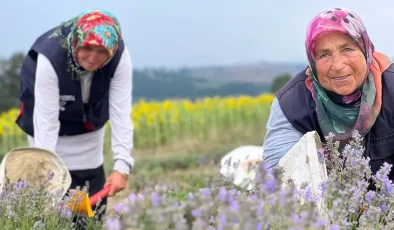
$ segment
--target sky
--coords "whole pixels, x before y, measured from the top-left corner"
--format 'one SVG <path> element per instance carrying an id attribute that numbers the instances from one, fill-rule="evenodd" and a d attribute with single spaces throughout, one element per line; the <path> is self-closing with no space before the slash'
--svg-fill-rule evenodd
<path id="1" fill-rule="evenodd" d="M 130 52 L 134 68 L 157 67 L 166 67 L 171 68 L 205 66 L 250 63 L 257 63 L 262 61 L 277 62 L 299 62 L 304 63 L 306 59 L 304 46 L 305 30 L 310 20 L 320 12 L 328 8 L 337 7 L 343 7 L 351 10 L 361 17 L 377 50 L 393 57 L 394 53 L 394 30 L 386 31 L 394 26 L 394 0 L 382 0 L 377 4 L 367 4 L 354 0 L 335 0 L 325 1 L 307 0 L 285 1 L 245 0 L 113 0 L 86 0 L 82 1 L 72 0 L 63 1 L 41 0 L 15 0 L 2 2 L 0 9 L 0 58 L 7 58 L 17 51 L 27 51 L 37 37 L 47 30 L 77 15 L 87 9 L 105 9 L 116 15 L 120 22 L 125 43 Z"/>

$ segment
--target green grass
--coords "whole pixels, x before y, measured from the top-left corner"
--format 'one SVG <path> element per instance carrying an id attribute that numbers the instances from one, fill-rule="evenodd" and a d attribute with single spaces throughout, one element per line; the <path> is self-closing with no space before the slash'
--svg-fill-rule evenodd
<path id="1" fill-rule="evenodd" d="M 140 189 L 158 184 L 166 184 L 169 188 L 168 195 L 175 197 L 180 200 L 186 199 L 189 192 L 196 192 L 199 188 L 211 186 L 213 182 L 214 184 L 222 183 L 219 172 L 220 166 L 219 167 L 220 159 L 231 150 L 242 145 L 261 145 L 263 141 L 265 133 L 265 120 L 262 121 L 260 126 L 252 125 L 245 125 L 230 130 L 224 134 L 217 135 L 207 140 L 183 140 L 178 142 L 178 144 L 171 144 L 161 147 L 159 152 L 155 149 L 135 149 L 132 154 L 135 159 L 135 165 L 130 176 L 127 190 L 123 191 L 119 193 L 109 201 L 109 210 L 116 201 L 124 199 L 131 192 L 138 192 Z M 111 172 L 112 162 L 112 158 L 109 147 L 107 149 L 105 159 L 105 166 L 107 174 Z"/>
<path id="2" fill-rule="evenodd" d="M 225 132 L 212 130 L 208 137 L 204 138 L 198 137 L 186 137 L 158 146 L 139 148 L 135 147 L 131 153 L 135 160 L 135 165 L 129 178 L 128 188 L 110 199 L 110 205 L 117 200 L 122 199 L 133 191 L 137 191 L 145 187 L 154 185 L 160 183 L 167 183 L 170 189 L 169 194 L 184 199 L 187 193 L 196 191 L 200 188 L 210 186 L 210 184 L 219 180 L 219 165 L 221 157 L 233 149 L 242 145 L 262 145 L 265 134 L 265 128 L 267 117 L 262 117 L 261 122 L 257 125 L 253 121 L 250 125 L 246 121 L 241 124 L 235 124 Z M 27 146 L 27 139 L 25 135 L 12 138 L 4 138 L 1 141 L 2 155 L 8 152 L 13 148 Z M 110 148 L 110 143 L 111 137 L 108 129 L 105 139 L 105 147 L 104 164 L 107 177 L 111 173 L 113 165 L 112 152 Z"/>

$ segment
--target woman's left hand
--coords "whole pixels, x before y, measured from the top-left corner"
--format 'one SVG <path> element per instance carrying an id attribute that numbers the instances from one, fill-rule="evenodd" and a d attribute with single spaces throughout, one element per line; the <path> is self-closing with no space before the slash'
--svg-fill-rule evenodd
<path id="1" fill-rule="evenodd" d="M 121 191 L 127 187 L 127 181 L 128 177 L 125 175 L 117 171 L 115 171 L 111 173 L 109 177 L 108 177 L 104 186 L 105 187 L 110 184 L 111 186 L 108 196 L 109 197 L 113 196 L 120 191 Z"/>

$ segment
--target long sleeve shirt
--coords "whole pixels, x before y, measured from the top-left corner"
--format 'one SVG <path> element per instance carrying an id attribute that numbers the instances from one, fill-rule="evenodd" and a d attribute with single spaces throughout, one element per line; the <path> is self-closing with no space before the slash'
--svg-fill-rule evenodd
<path id="1" fill-rule="evenodd" d="M 268 167 L 273 167 L 277 165 L 282 157 L 302 138 L 303 134 L 294 128 L 288 120 L 281 109 L 277 98 L 275 98 L 271 106 L 270 116 L 267 122 L 266 129 L 266 134 L 263 146 L 263 160 L 270 166 Z"/>

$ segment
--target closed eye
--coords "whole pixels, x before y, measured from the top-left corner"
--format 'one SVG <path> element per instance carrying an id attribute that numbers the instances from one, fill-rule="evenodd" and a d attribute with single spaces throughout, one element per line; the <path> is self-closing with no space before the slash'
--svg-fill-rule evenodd
<path id="1" fill-rule="evenodd" d="M 81 49 L 83 49 L 88 52 L 94 51 L 93 50 L 93 48 L 88 46 L 86 46 Z"/>

